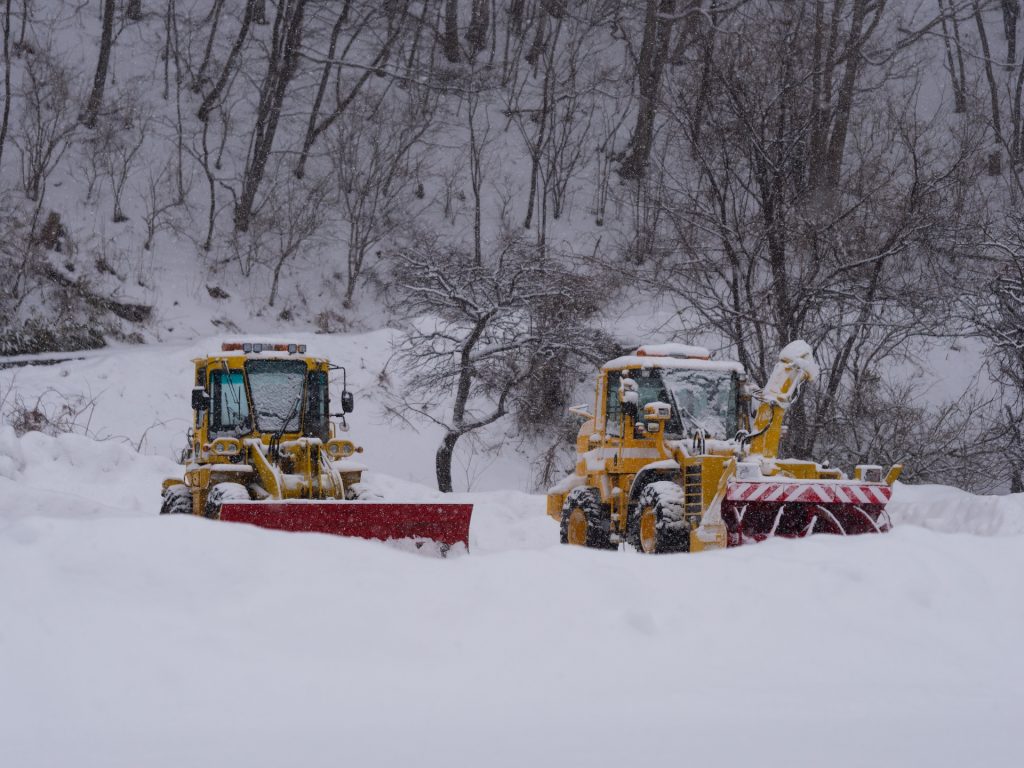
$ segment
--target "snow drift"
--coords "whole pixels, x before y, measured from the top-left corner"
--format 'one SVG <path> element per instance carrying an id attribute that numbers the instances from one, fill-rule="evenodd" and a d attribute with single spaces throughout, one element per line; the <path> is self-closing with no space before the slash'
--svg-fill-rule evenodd
<path id="1" fill-rule="evenodd" d="M 897 529 L 889 535 L 780 541 L 696 556 L 649 557 L 561 548 L 540 497 L 510 492 L 456 495 L 474 502 L 473 555 L 446 561 L 417 557 L 379 543 L 270 531 L 197 519 L 157 517 L 159 478 L 174 465 L 120 444 L 0 431 L 0 734 L 8 764 L 20 766 L 432 765 L 613 765 L 697 761 L 711 765 L 1013 765 L 1019 751 L 1014 729 L 1022 714 L 1024 537 L 1013 534 L 1021 499 L 985 499 L 938 488 L 897 490 Z M 370 480 L 391 495 L 429 499 L 437 494 L 416 484 L 376 474 Z M 980 536 L 926 530 L 911 520 L 945 529 L 969 518 Z"/>

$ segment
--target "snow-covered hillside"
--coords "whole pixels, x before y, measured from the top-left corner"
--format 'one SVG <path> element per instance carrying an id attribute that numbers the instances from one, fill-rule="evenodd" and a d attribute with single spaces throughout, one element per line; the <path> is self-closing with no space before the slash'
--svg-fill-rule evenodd
<path id="1" fill-rule="evenodd" d="M 88 436 L 0 433 L 0 733 L 5 765 L 32 768 L 67 766 L 386 766 L 661 765 L 685 762 L 725 766 L 1016 766 L 1022 751 L 1016 725 L 1024 714 L 1024 610 L 1024 497 L 977 497 L 938 487 L 898 487 L 892 506 L 897 527 L 890 535 L 781 541 L 702 555 L 653 557 L 562 548 L 541 496 L 525 493 L 515 462 L 494 463 L 481 486 L 500 490 L 455 494 L 475 504 L 470 555 L 440 561 L 377 543 L 306 534 L 286 534 L 199 519 L 157 516 L 160 480 L 171 471 L 188 409 L 189 358 L 214 346 L 212 338 L 194 346 L 111 349 L 76 361 L 0 372 L 9 403 L 52 389 L 92 395 Z M 388 333 L 361 337 L 310 337 L 311 350 L 347 361 L 357 400 L 351 435 L 366 445 L 373 483 L 393 499 L 430 499 L 435 436 L 383 421 L 378 381 Z"/>

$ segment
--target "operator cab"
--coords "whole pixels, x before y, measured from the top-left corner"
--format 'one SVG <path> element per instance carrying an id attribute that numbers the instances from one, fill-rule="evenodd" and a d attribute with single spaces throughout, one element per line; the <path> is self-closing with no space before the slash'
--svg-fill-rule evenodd
<path id="1" fill-rule="evenodd" d="M 665 437 L 669 439 L 684 439 L 701 432 L 706 438 L 726 440 L 736 435 L 740 428 L 743 369 L 740 364 L 727 361 L 711 361 L 709 352 L 703 348 L 686 345 L 664 344 L 641 347 L 632 355 L 616 359 L 605 364 L 607 379 L 605 394 L 605 435 L 620 437 L 622 408 L 619 391 L 625 378 L 634 381 L 639 414 L 649 403 L 662 402 L 671 406 L 671 415 L 665 427 Z"/>
<path id="2" fill-rule="evenodd" d="M 196 413 L 196 428 L 201 429 L 205 417 L 210 437 L 242 437 L 256 433 L 262 435 L 298 435 L 318 438 L 326 443 L 331 437 L 327 362 L 294 354 L 305 354 L 305 346 L 292 344 L 226 344 L 222 346 L 223 355 L 209 358 L 197 365 L 193 402 Z M 342 406 L 345 413 L 352 411 L 352 395 L 346 391 L 342 395 Z M 279 353 L 265 356 L 263 352 Z"/>

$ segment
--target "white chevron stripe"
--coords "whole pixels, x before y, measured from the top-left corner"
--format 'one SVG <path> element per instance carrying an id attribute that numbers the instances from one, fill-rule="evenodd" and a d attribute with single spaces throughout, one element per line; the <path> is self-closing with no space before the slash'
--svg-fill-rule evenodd
<path id="1" fill-rule="evenodd" d="M 856 498 L 858 500 L 863 503 L 870 503 L 870 499 L 861 486 L 849 486 L 852 493 Z"/>
<path id="2" fill-rule="evenodd" d="M 885 489 L 876 486 L 872 486 L 868 488 L 880 503 L 886 503 L 888 500 L 887 488 Z"/>
<path id="3" fill-rule="evenodd" d="M 751 501 L 755 501 L 772 488 L 771 484 L 763 483 L 754 483 L 749 486 L 751 490 L 747 495 L 746 500 Z"/>
<path id="4" fill-rule="evenodd" d="M 808 486 L 794 484 L 788 491 L 786 495 L 786 501 L 790 501 L 794 502 L 799 501 L 808 489 Z"/>
<path id="5" fill-rule="evenodd" d="M 850 504 L 886 504 L 891 496 L 891 488 L 883 485 L 861 485 L 844 482 L 831 483 L 826 481 L 813 483 L 799 482 L 731 482 L 728 487 L 727 498 L 736 501 L 752 502 L 756 501 L 769 502 L 839 503 Z"/>

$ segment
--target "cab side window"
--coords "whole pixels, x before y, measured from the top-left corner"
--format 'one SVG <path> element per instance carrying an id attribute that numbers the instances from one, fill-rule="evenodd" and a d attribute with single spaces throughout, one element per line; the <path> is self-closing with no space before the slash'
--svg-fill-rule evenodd
<path id="1" fill-rule="evenodd" d="M 620 404 L 618 397 L 618 392 L 620 384 L 621 376 L 620 372 L 609 372 L 607 376 L 607 386 L 605 408 L 605 434 L 611 436 L 621 436 Z"/>
<path id="2" fill-rule="evenodd" d="M 220 370 L 212 372 L 211 379 L 210 428 L 212 432 L 233 432 L 237 431 L 248 432 L 251 428 L 250 413 L 243 372 L 239 370 L 224 371 Z"/>
<path id="3" fill-rule="evenodd" d="M 316 437 L 324 441 L 328 441 L 330 428 L 328 408 L 328 385 L 327 374 L 322 371 L 311 371 L 307 373 L 305 419 L 303 425 L 303 434 L 308 437 Z"/>
<path id="4" fill-rule="evenodd" d="M 204 366 L 197 369 L 194 387 L 206 387 L 206 380 L 207 370 Z M 201 429 L 205 412 L 197 409 L 194 413 L 194 423 L 196 430 Z"/>

